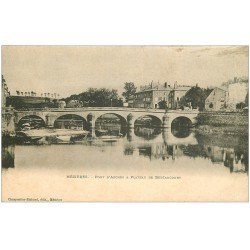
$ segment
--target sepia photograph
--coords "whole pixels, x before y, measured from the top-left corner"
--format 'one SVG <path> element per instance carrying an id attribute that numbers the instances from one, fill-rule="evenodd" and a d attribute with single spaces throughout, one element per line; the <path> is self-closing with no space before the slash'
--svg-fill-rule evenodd
<path id="1" fill-rule="evenodd" d="M 2 101 L 2 201 L 7 202 L 185 202 L 248 202 L 248 140 L 249 74 L 248 70 L 249 46 L 238 45 L 214 46 L 83 46 L 7 46 L 2 46 Z"/>

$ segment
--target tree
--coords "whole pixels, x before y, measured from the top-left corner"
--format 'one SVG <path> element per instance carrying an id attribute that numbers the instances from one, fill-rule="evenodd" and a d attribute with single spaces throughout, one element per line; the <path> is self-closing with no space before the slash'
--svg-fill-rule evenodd
<path id="1" fill-rule="evenodd" d="M 246 106 L 245 102 L 241 102 L 236 104 L 236 109 L 243 109 L 245 106 L 246 108 Z"/>
<path id="2" fill-rule="evenodd" d="M 69 97 L 62 100 L 65 100 L 67 104 L 68 103 L 73 100 L 75 100 L 81 102 L 83 106 L 90 107 L 112 107 L 110 106 L 118 107 L 123 106 L 123 102 L 121 98 L 118 95 L 117 90 L 113 89 L 111 90 L 104 88 L 99 89 L 95 88 L 89 88 L 88 90 L 79 94 L 74 94 Z"/>
<path id="3" fill-rule="evenodd" d="M 207 97 L 206 92 L 201 88 L 197 86 L 193 87 L 182 97 L 180 101 L 180 105 L 187 106 L 190 101 L 193 108 L 198 108 L 199 110 L 203 110 L 205 106 L 205 101 Z"/>
<path id="4" fill-rule="evenodd" d="M 2 85 L 6 82 L 3 75 L 2 76 Z"/>
<path id="5" fill-rule="evenodd" d="M 249 104 L 249 94 L 248 92 L 245 99 L 245 104 L 247 108 Z"/>
<path id="6" fill-rule="evenodd" d="M 159 109 L 166 109 L 167 107 L 167 102 L 163 100 L 159 102 L 158 105 Z"/>
<path id="7" fill-rule="evenodd" d="M 130 97 L 134 95 L 136 93 L 136 89 L 137 89 L 134 84 L 133 82 L 126 82 L 124 85 L 124 90 L 125 90 L 122 94 L 123 97 L 125 98 L 126 102 L 128 101 Z"/>
<path id="8" fill-rule="evenodd" d="M 207 98 L 213 90 L 213 88 L 205 88 L 207 89 L 203 89 L 204 93 L 205 93 L 206 97 Z"/>

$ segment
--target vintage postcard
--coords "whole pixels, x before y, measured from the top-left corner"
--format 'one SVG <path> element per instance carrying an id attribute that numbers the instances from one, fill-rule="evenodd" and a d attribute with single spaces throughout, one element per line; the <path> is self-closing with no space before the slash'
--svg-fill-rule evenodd
<path id="1" fill-rule="evenodd" d="M 115 202 L 222 201 L 248 201 L 248 135 L 249 77 L 248 70 L 249 46 L 2 46 L 2 93 L 1 97 L 2 113 L 2 202 L 52 202 L 111 201 Z"/>

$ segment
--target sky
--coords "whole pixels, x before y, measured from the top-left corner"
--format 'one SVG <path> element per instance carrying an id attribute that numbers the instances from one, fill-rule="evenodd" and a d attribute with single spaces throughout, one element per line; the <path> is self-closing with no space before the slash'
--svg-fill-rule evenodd
<path id="1" fill-rule="evenodd" d="M 235 77 L 248 76 L 248 46 L 2 46 L 2 73 L 10 90 L 11 94 L 15 94 L 16 90 L 23 91 L 34 91 L 38 93 L 59 93 L 61 97 L 66 97 L 72 94 L 77 94 L 82 92 L 91 87 L 97 88 L 102 87 L 117 89 L 119 93 L 122 93 L 125 82 L 134 82 L 137 87 L 144 85 L 153 81 L 161 83 L 167 82 L 172 85 L 176 80 L 179 84 L 186 85 L 194 85 L 198 84 L 201 87 L 208 87 L 219 86 L 224 82 Z"/>

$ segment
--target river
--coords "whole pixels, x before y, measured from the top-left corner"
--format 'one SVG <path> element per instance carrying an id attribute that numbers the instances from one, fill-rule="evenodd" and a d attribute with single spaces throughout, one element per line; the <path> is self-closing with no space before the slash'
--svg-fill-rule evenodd
<path id="1" fill-rule="evenodd" d="M 116 176 L 116 178 L 134 178 L 143 179 L 153 175 L 155 179 L 168 179 L 172 181 L 187 181 L 186 186 L 198 185 L 197 189 L 210 190 L 189 196 L 188 200 L 231 200 L 221 198 L 219 194 L 211 194 L 208 198 L 209 192 L 223 191 L 232 194 L 231 199 L 240 200 L 247 198 L 247 190 L 237 196 L 237 192 L 248 185 L 248 142 L 246 136 L 238 135 L 230 136 L 209 134 L 205 135 L 198 134 L 193 131 L 181 132 L 165 129 L 136 128 L 129 131 L 116 142 L 106 142 L 97 139 L 79 144 L 43 145 L 10 145 L 2 148 L 2 178 L 7 199 L 12 192 L 16 198 L 27 182 L 33 183 L 33 188 L 38 192 L 48 196 L 48 189 L 52 189 L 62 197 L 64 188 L 60 190 L 60 185 L 56 186 L 54 182 L 64 180 L 67 185 L 75 179 L 101 179 L 110 176 Z M 174 193 L 176 197 L 168 197 L 167 200 L 179 201 L 188 196 L 177 194 L 169 188 L 169 195 Z M 78 196 L 74 199 L 72 194 L 67 194 L 63 200 L 78 200 Z M 92 200 L 92 198 L 85 195 L 82 200 Z M 40 187 L 35 187 L 35 182 L 41 182 Z M 102 195 L 104 200 L 112 196 Z M 154 200 L 150 195 L 149 200 Z M 12 190 L 8 189 L 13 185 Z"/>

